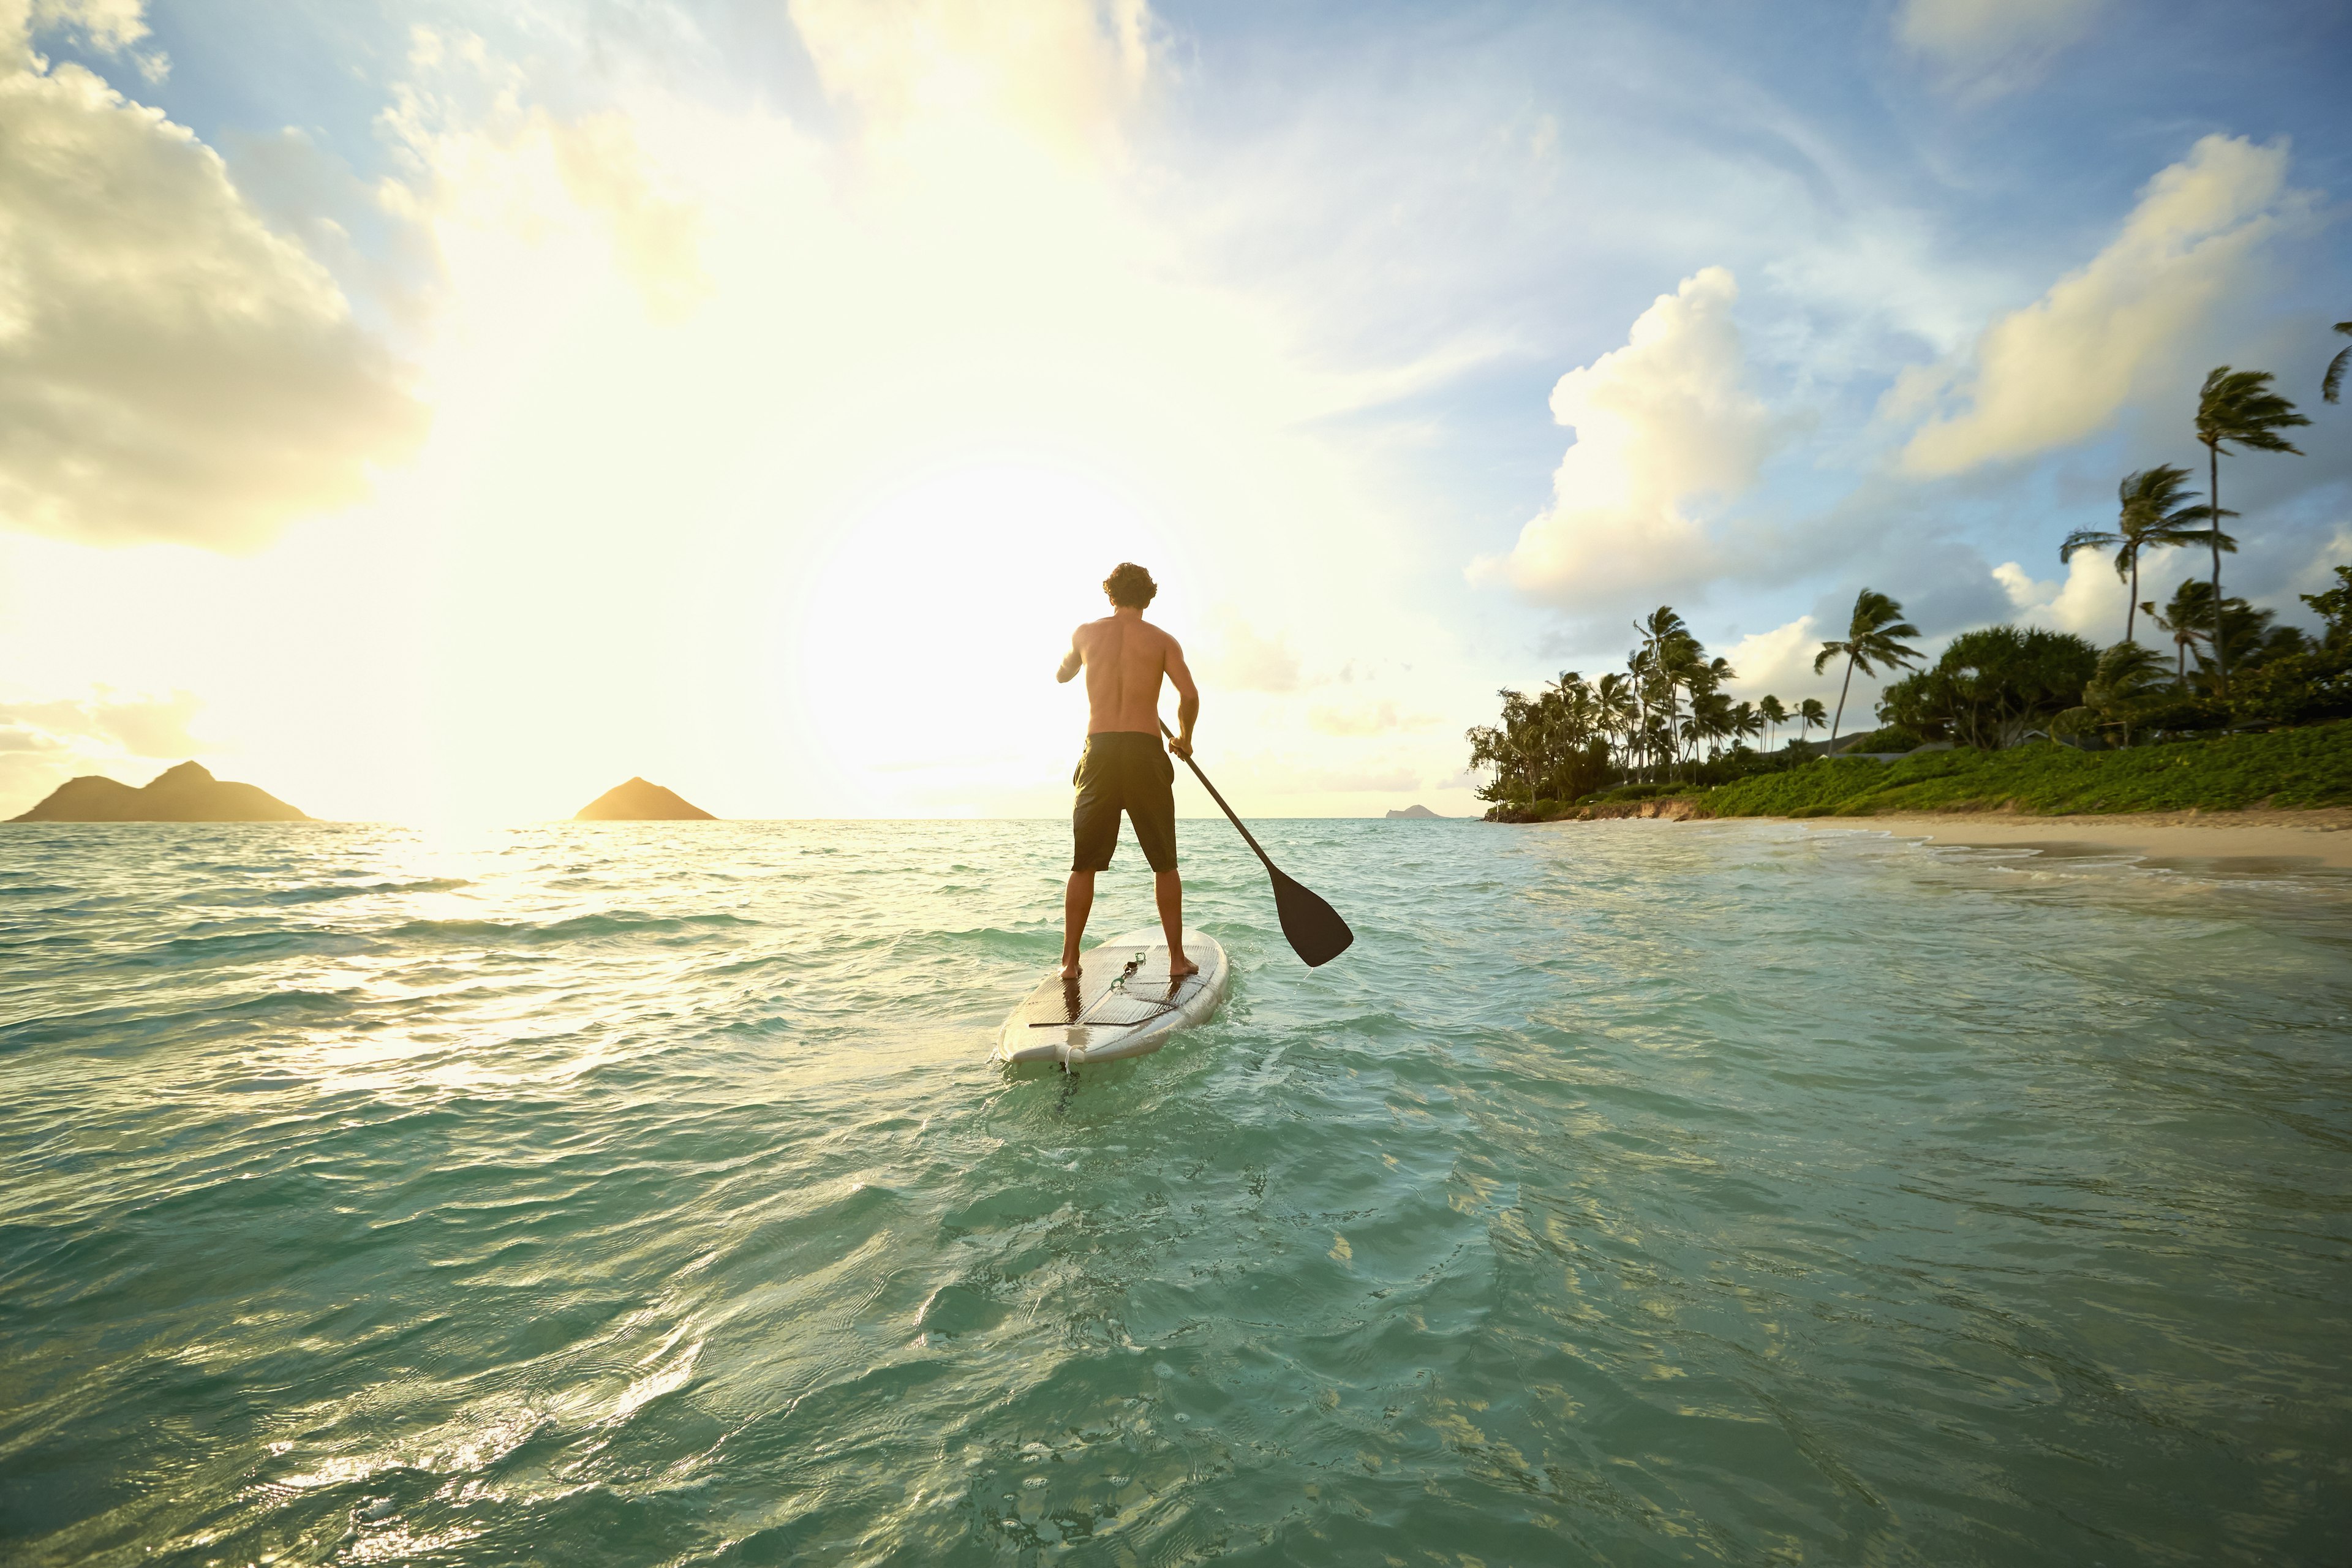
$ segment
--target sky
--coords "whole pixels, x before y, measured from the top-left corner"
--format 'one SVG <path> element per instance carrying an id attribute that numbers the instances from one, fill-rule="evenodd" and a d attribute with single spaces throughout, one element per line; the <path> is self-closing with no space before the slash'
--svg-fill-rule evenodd
<path id="1" fill-rule="evenodd" d="M 2215 364 L 2267 370 L 2313 419 L 2296 455 L 2226 457 L 2222 500 L 2240 513 L 2227 584 L 2290 620 L 2352 553 L 2352 410 L 2318 398 L 2352 301 L 2352 14 L 2339 4 L 2057 0 L 1392 5 L 1115 0 L 0 0 L 0 816 L 91 772 L 138 784 L 189 756 L 325 817 L 478 825 L 558 818 L 634 774 L 729 817 L 1052 816 L 1066 811 L 1085 704 L 1051 673 L 1116 562 L 1145 563 L 1204 689 L 1199 758 L 1237 807 L 1263 816 L 1476 811 L 1464 730 L 1494 718 L 1497 690 L 1621 665 L 1637 616 L 1667 603 L 1739 671 L 1734 696 L 1835 697 L 1811 660 L 1865 585 L 1903 602 L 1930 653 L 1958 631 L 2006 621 L 2117 640 L 2126 597 L 2106 557 L 2056 555 L 2069 531 L 2111 522 L 2123 475 L 2164 461 L 2205 470 L 2189 429 L 2197 383 Z M 2199 563 L 2168 555 L 2144 568 L 2141 596 L 2160 599 Z"/>

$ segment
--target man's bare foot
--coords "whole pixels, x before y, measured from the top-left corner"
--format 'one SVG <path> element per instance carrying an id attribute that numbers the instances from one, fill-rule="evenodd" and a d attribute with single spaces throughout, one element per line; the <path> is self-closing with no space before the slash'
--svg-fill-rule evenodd
<path id="1" fill-rule="evenodd" d="M 1171 953 L 1170 964 L 1171 978 L 1181 978 L 1199 972 L 1199 964 L 1179 953 Z"/>
<path id="2" fill-rule="evenodd" d="M 1064 963 L 1058 972 L 1058 978 L 1066 981 L 1076 981 L 1082 978 L 1082 964 L 1076 961 Z"/>

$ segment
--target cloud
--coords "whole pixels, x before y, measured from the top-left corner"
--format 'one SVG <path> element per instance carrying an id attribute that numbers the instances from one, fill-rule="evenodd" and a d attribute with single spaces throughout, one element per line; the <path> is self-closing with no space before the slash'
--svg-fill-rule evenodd
<path id="1" fill-rule="evenodd" d="M 2190 374 L 2189 357 L 2219 306 L 2246 290 L 2252 259 L 2302 201 L 2285 187 L 2286 148 L 2211 134 L 2148 183 L 2116 238 L 2086 266 L 2059 280 L 2039 300 L 1992 323 L 1968 355 L 1904 371 L 1882 404 L 1881 416 L 1899 423 L 1925 417 L 1900 454 L 1898 468 L 1912 476 L 1940 476 L 2069 445 L 2101 431 L 2130 400 L 2158 386 L 2172 387 Z"/>
<path id="2" fill-rule="evenodd" d="M 1748 635 L 1723 653 L 1738 674 L 1731 689 L 1738 695 L 1753 699 L 1770 692 L 1788 700 L 1818 692 L 1823 682 L 1811 670 L 1811 662 L 1823 638 L 1816 616 L 1806 615 L 1767 632 Z"/>
<path id="3" fill-rule="evenodd" d="M 601 214 L 610 225 L 616 256 L 657 320 L 673 321 L 682 318 L 711 293 L 712 282 L 699 261 L 702 214 L 697 203 L 659 194 L 631 121 L 622 114 L 603 114 L 568 124 L 544 123 L 565 188 L 582 207 Z"/>
<path id="4" fill-rule="evenodd" d="M 120 773 L 132 759 L 184 759 L 214 750 L 191 733 L 190 727 L 201 704 L 193 694 L 182 689 L 165 697 L 121 697 L 101 686 L 89 698 L 0 703 L 0 819 L 17 814 L 69 778 L 91 773 Z"/>
<path id="5" fill-rule="evenodd" d="M 1905 0 L 1893 21 L 1896 40 L 1936 69 L 1945 87 L 1981 99 L 2031 84 L 2058 52 L 2084 36 L 2105 0 Z"/>
<path id="6" fill-rule="evenodd" d="M 404 457 L 420 435 L 422 415 L 385 349 L 356 326 L 335 282 L 299 246 L 268 228 L 231 184 L 220 157 L 158 111 L 129 101 L 80 65 L 47 66 L 27 48 L 23 6 L 0 15 L 0 524 L 97 544 L 166 540 L 231 551 L 260 545 L 296 518 L 356 502 L 369 493 L 371 467 Z M 34 17 L 77 20 L 102 41 L 138 37 L 135 5 L 47 4 Z"/>
<path id="7" fill-rule="evenodd" d="M 1300 662 L 1286 634 L 1266 637 L 1238 618 L 1229 614 L 1221 616 L 1218 631 L 1213 635 L 1207 658 L 1202 660 L 1202 671 L 1213 683 L 1229 690 L 1281 693 L 1296 690 L 1301 683 Z"/>
<path id="8" fill-rule="evenodd" d="M 110 52 L 118 51 L 149 36 L 149 29 L 143 19 L 143 0 L 30 0 L 29 6 L 21 0 L 0 5 L 0 25 L 11 28 L 14 36 L 21 37 L 33 30 L 68 29 L 80 31 L 95 47 Z"/>
<path id="9" fill-rule="evenodd" d="M 868 137 L 880 141 L 980 138 L 1002 150 L 1012 142 L 1045 147 L 1075 162 L 1087 162 L 1116 147 L 1122 121 L 1150 82 L 1157 29 L 1143 0 L 794 0 L 790 15 L 829 95 L 857 111 Z"/>
<path id="10" fill-rule="evenodd" d="M 2101 645 L 2120 639 L 2127 594 L 2124 584 L 2114 572 L 2111 555 L 2086 550 L 2071 558 L 2063 582 L 2036 581 L 2015 561 L 1994 566 L 1991 574 L 2007 596 L 2014 611 L 2013 624 L 2075 633 Z"/>
<path id="11" fill-rule="evenodd" d="M 1340 737 L 1360 737 L 1424 729 L 1438 721 L 1433 715 L 1402 710 L 1394 701 L 1384 700 L 1369 707 L 1345 708 L 1330 705 L 1318 705 L 1308 714 L 1309 726 L 1319 733 Z"/>
<path id="12" fill-rule="evenodd" d="M 2012 624 L 2074 633 L 2103 647 L 2123 638 L 2129 584 L 2115 572 L 2112 552 L 2084 551 L 2071 557 L 2063 581 L 2036 581 L 2015 561 L 1993 567 L 1990 574 L 2009 600 Z M 2163 605 L 2182 578 L 2203 575 L 2210 558 L 2194 549 L 2157 549 L 2143 557 L 2140 569 L 2140 599 Z M 2136 633 L 2147 644 L 2154 634 L 2142 615 Z"/>
<path id="13" fill-rule="evenodd" d="M 1625 346 L 1561 377 L 1549 403 L 1557 423 L 1575 428 L 1576 439 L 1554 474 L 1552 508 L 1526 525 L 1508 556 L 1480 558 L 1470 570 L 1474 581 L 1507 581 L 1530 598 L 1563 606 L 1590 607 L 1615 597 L 1689 584 L 1720 569 L 1720 550 L 1694 505 L 1703 498 L 1736 497 L 1752 486 L 1772 440 L 1772 422 L 1763 404 L 1747 388 L 1743 349 L 1731 312 L 1738 289 L 1730 271 L 1712 266 L 1684 280 L 1675 293 L 1659 296 L 1633 324 Z"/>

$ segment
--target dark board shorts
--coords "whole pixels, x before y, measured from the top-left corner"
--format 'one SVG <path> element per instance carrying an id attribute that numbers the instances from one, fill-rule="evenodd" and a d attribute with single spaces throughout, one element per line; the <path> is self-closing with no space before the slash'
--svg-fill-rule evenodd
<path id="1" fill-rule="evenodd" d="M 1135 731 L 1091 733 L 1073 777 L 1077 793 L 1074 811 L 1074 871 L 1098 871 L 1108 868 L 1117 847 L 1120 812 L 1125 811 L 1153 871 L 1174 870 L 1177 861 L 1172 790 L 1173 764 L 1159 735 Z"/>

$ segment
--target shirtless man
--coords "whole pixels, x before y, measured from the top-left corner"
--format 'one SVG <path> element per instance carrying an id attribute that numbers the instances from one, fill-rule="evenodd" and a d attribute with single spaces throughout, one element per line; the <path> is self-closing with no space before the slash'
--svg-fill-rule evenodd
<path id="1" fill-rule="evenodd" d="M 1181 880 L 1177 864 L 1170 752 L 1189 758 L 1200 697 L 1176 639 L 1141 616 L 1156 594 L 1156 584 L 1142 567 L 1123 562 L 1102 584 L 1114 608 L 1111 616 L 1078 626 L 1055 679 L 1066 684 L 1083 668 L 1090 713 L 1087 743 L 1073 780 L 1077 791 L 1074 815 L 1075 856 L 1066 891 L 1066 932 L 1061 977 L 1073 980 L 1080 974 L 1080 943 L 1092 904 L 1096 873 L 1108 868 L 1117 845 L 1120 811 L 1125 810 L 1155 877 L 1155 894 L 1174 976 L 1195 973 L 1199 966 L 1183 953 Z M 1163 673 L 1179 692 L 1179 734 L 1162 748 L 1157 705 Z"/>

